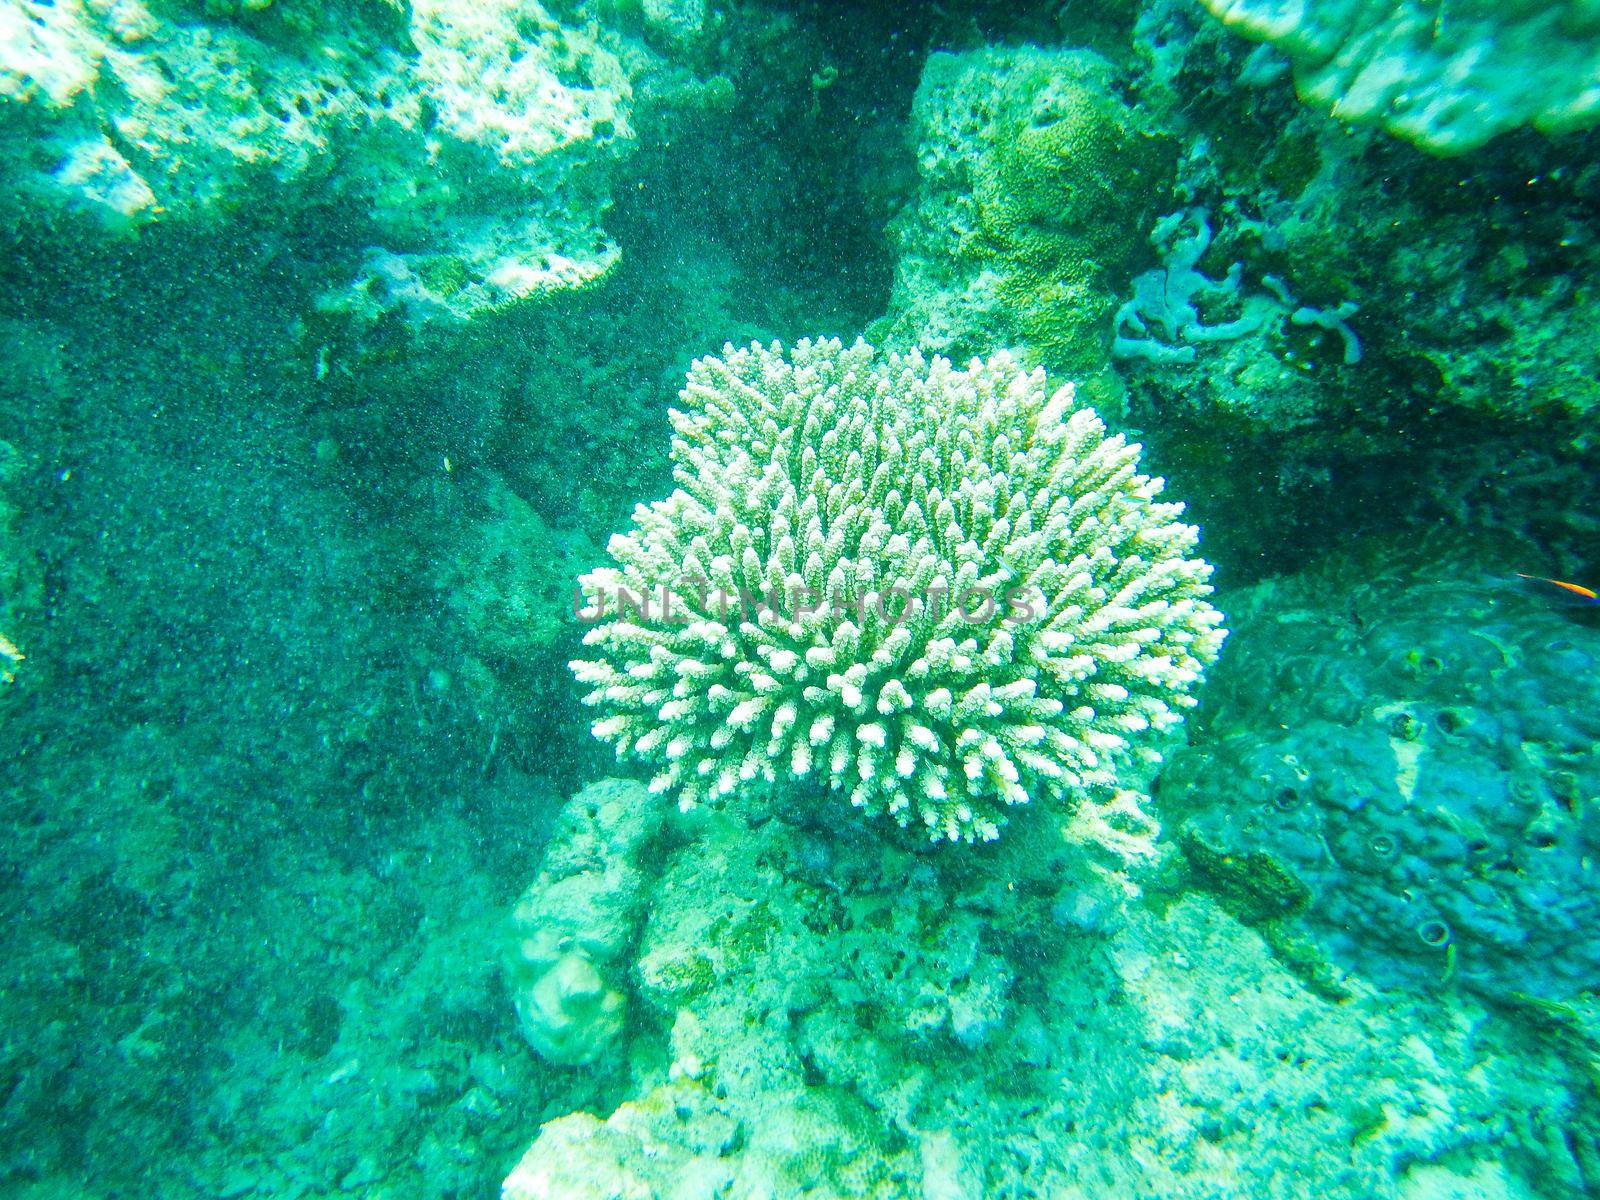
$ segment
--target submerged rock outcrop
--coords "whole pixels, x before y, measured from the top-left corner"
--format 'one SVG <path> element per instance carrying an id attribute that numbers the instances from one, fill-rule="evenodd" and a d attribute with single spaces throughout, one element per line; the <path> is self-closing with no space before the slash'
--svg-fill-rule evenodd
<path id="1" fill-rule="evenodd" d="M 633 146 L 639 93 L 693 95 L 699 83 L 669 55 L 686 53 L 696 39 L 694 22 L 680 15 L 671 40 L 651 36 L 654 22 L 601 5 L 553 10 L 533 0 L 349 0 L 331 5 L 288 0 L 211 4 L 6 0 L 0 7 L 0 176 L 0 222 L 29 229 L 62 223 L 119 234 L 154 221 L 296 225 L 333 214 L 372 241 L 354 279 L 332 288 L 324 303 L 364 316 L 402 309 L 409 319 L 457 318 L 590 285 L 612 270 L 620 250 L 602 226 L 614 167 Z"/>
<path id="2" fill-rule="evenodd" d="M 1600 1175 L 1592 1140 L 1600 1113 L 1582 1100 L 1583 1067 L 1472 1002 L 1385 993 L 1354 977 L 1319 987 L 1209 895 L 1163 893 L 1160 869 L 1108 859 L 1083 832 L 1030 821 L 984 851 L 930 854 L 813 822 L 770 803 L 741 797 L 719 812 L 667 813 L 666 852 L 646 874 L 647 918 L 625 977 L 639 1009 L 612 1061 L 627 1064 L 631 1084 L 621 1105 L 549 1119 L 504 1185 L 505 1200 L 574 1200 L 589 1196 L 937 1197 L 973 1199 L 1008 1194 L 1153 1194 L 1227 1200 L 1246 1194 L 1401 1200 L 1441 1194 L 1579 1199 Z"/>

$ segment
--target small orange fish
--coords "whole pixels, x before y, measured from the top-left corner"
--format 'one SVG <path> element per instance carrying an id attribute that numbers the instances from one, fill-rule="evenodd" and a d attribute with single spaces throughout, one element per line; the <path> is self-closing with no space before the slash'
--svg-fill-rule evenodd
<path id="1" fill-rule="evenodd" d="M 1540 587 L 1558 589 L 1569 598 L 1576 598 L 1586 603 L 1600 603 L 1600 594 L 1594 590 L 1574 583 L 1550 578 L 1532 576 L 1518 572 L 1518 578 Z"/>

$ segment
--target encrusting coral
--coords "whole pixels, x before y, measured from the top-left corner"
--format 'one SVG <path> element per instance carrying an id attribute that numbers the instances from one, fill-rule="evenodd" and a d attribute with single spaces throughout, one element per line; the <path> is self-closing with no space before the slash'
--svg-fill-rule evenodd
<path id="1" fill-rule="evenodd" d="M 1173 143 L 1145 126 L 1136 110 L 1115 95 L 1110 66 L 1093 53 L 1080 52 L 1055 59 L 1023 58 L 1005 81 L 990 137 L 976 161 L 976 203 L 989 265 L 998 273 L 997 294 L 1015 312 L 1019 330 L 1050 367 L 1071 371 L 1081 380 L 1104 367 L 1115 294 L 1144 252 L 1142 233 L 1172 171 Z"/>
<path id="2" fill-rule="evenodd" d="M 1156 501 L 1164 482 L 1137 472 L 1139 447 L 1107 433 L 1099 417 L 1002 352 L 958 370 L 946 360 L 823 341 L 734 349 L 695 362 L 673 418 L 676 491 L 635 511 L 635 527 L 608 544 L 615 563 L 580 579 L 595 658 L 572 664 L 602 715 L 594 733 L 657 767 L 652 789 L 678 792 L 685 808 L 754 780 L 816 780 L 857 807 L 924 828 L 934 840 L 993 840 L 1009 807 L 1040 799 L 1077 800 L 1093 788 L 1123 786 L 1121 766 L 1159 759 L 1153 740 L 1175 725 L 1224 636 L 1220 614 L 1207 602 L 1209 565 L 1189 556 L 1197 531 L 1177 520 L 1183 505 Z"/>
<path id="3" fill-rule="evenodd" d="M 1590 128 L 1600 119 L 1600 92 L 1593 84 L 1600 61 L 1600 17 L 1592 4 L 1542 0 L 1509 5 L 1473 0 L 1442 5 L 1410 0 L 1328 0 L 1319 4 L 1283 3 L 1278 0 L 1201 0 L 1228 27 L 1281 49 L 1294 64 L 1297 90 L 1306 101 L 1348 121 L 1370 121 L 1434 154 L 1449 155 L 1472 151 L 1497 134 L 1525 123 L 1552 135 Z"/>
<path id="4" fill-rule="evenodd" d="M 913 103 L 908 136 L 916 157 L 917 187 L 888 228 L 895 250 L 895 282 L 888 313 L 872 336 L 895 349 L 919 347 L 961 357 L 999 344 L 1078 381 L 1080 397 L 1108 405 L 1123 391 L 1108 367 L 1113 316 L 1130 277 L 1151 263 L 1147 232 L 1168 205 L 1180 145 L 1154 119 L 1152 109 L 1125 99 L 1114 64 L 1090 49 L 994 46 L 929 56 Z"/>

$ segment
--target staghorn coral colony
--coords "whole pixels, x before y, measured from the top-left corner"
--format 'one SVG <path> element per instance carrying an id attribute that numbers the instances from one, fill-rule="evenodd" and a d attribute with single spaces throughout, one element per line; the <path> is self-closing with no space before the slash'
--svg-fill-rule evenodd
<path id="1" fill-rule="evenodd" d="M 1600 129 L 1592 5 L 1188 0 L 837 5 L 779 0 L 0 0 L 0 921 L 0 1193 L 15 1197 L 834 1198 L 1102 1197 L 1573 1200 L 1600 1194 L 1600 602 Z"/>
<path id="2" fill-rule="evenodd" d="M 608 551 L 620 566 L 589 572 L 579 581 L 599 623 L 583 640 L 605 656 L 571 664 L 604 714 L 593 730 L 631 755 L 660 764 L 651 790 L 676 792 L 685 808 L 757 780 L 819 780 L 854 806 L 924 829 L 936 840 L 994 840 L 1008 807 L 1116 787 L 1124 760 L 1160 761 L 1151 742 L 1174 727 L 1223 637 L 1202 561 L 1188 558 L 1196 531 L 1176 521 L 1182 505 L 1155 502 L 1163 482 L 1137 473 L 1137 451 L 1088 410 L 1075 408 L 1071 385 L 1050 392 L 1042 371 L 1025 372 L 1005 353 L 958 371 L 945 358 L 877 357 L 869 345 L 802 341 L 789 353 L 756 345 L 695 362 L 674 417 L 675 493 L 635 514 L 635 532 L 612 538 Z"/>

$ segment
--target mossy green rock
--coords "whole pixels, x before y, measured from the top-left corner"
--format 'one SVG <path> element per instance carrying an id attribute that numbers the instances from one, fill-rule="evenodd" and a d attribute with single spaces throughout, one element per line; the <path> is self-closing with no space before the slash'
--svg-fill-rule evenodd
<path id="1" fill-rule="evenodd" d="M 1148 230 L 1169 199 L 1177 147 L 1144 110 L 1119 95 L 1113 64 L 1089 50 L 1025 47 L 936 56 L 928 60 L 913 108 L 919 181 L 918 193 L 890 228 L 898 249 L 895 291 L 880 339 L 932 348 L 958 359 L 1004 344 L 1087 385 L 1086 399 L 1101 400 L 1098 380 L 1114 388 L 1108 365 L 1111 318 L 1132 277 L 1149 264 Z"/>
<path id="2" fill-rule="evenodd" d="M 999 294 L 1014 309 L 1025 340 L 1050 365 L 1087 378 L 1104 367 L 1118 293 L 1147 249 L 1146 232 L 1174 168 L 1171 140 L 1143 127 L 1138 114 L 1111 91 L 1109 64 L 1084 51 L 1060 62 L 1022 72 L 1005 88 L 990 157 L 979 165 L 977 196 L 981 226 L 993 266 L 1000 273 Z"/>

